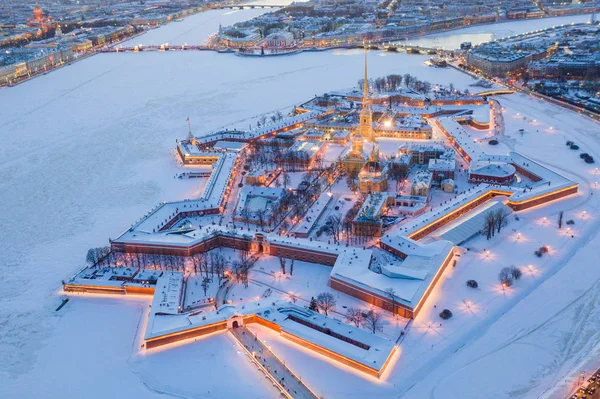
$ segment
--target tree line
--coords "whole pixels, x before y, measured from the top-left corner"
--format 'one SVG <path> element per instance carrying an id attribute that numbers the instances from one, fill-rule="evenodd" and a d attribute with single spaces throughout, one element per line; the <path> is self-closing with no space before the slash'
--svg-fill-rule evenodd
<path id="1" fill-rule="evenodd" d="M 419 93 L 426 95 L 431 92 L 432 84 L 427 81 L 422 81 L 407 73 L 403 75 L 395 74 L 388 75 L 384 77 L 380 77 L 373 79 L 369 79 L 369 87 L 373 89 L 377 93 L 393 92 L 398 90 L 402 87 L 402 83 L 404 83 L 405 87 L 412 89 Z M 357 84 L 358 88 L 362 91 L 364 90 L 364 79 L 360 79 Z"/>

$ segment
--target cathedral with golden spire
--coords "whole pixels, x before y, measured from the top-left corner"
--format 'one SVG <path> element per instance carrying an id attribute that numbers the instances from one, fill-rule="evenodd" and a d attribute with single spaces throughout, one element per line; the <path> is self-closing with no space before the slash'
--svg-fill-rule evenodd
<path id="1" fill-rule="evenodd" d="M 352 145 L 351 149 L 347 154 L 344 160 L 344 165 L 346 172 L 351 175 L 354 174 L 358 174 L 367 160 L 366 159 L 363 153 L 363 141 L 374 141 L 372 117 L 372 113 L 369 95 L 368 77 L 367 53 L 365 49 L 364 58 L 364 72 L 363 91 L 362 108 L 359 115 L 359 125 L 352 139 Z"/>

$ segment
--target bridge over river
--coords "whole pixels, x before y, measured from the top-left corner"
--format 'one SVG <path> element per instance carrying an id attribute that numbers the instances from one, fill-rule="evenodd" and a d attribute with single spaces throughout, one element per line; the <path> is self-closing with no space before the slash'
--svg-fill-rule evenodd
<path id="1" fill-rule="evenodd" d="M 217 7 L 214 8 L 217 9 L 244 9 L 275 8 L 283 8 L 289 6 L 287 5 L 265 4 L 238 4 L 236 5 L 224 5 Z"/>
<path id="2" fill-rule="evenodd" d="M 361 44 L 341 44 L 319 47 L 298 47 L 296 52 L 322 50 L 339 49 L 344 49 L 367 48 L 367 50 L 380 50 L 394 52 L 405 52 L 409 54 L 432 54 L 443 55 L 448 52 L 442 49 L 403 45 L 378 43 L 365 45 Z M 119 46 L 107 47 L 99 50 L 99 52 L 108 53 L 131 52 L 156 51 L 208 51 L 235 52 L 236 50 L 232 48 L 225 48 L 210 46 L 206 44 L 194 45 L 185 44 L 181 45 L 173 45 L 165 43 L 158 45 L 140 45 L 123 47 Z"/>

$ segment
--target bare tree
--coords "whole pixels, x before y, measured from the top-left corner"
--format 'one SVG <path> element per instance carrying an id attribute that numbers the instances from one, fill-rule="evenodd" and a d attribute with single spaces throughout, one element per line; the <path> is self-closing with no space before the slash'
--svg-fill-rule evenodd
<path id="1" fill-rule="evenodd" d="M 248 260 L 250 253 L 248 249 L 246 248 L 244 248 L 239 250 L 240 254 L 240 259 L 242 263 L 244 263 Z"/>
<path id="2" fill-rule="evenodd" d="M 288 185 L 291 183 L 291 179 L 288 173 L 284 172 L 283 174 L 282 172 L 282 180 L 284 189 L 287 189 Z"/>
<path id="3" fill-rule="evenodd" d="M 383 322 L 384 318 L 382 313 L 372 310 L 371 310 L 364 319 L 364 324 L 368 330 L 374 334 L 378 331 L 383 331 Z"/>
<path id="4" fill-rule="evenodd" d="M 87 253 L 86 257 L 86 261 L 89 265 L 93 267 L 94 266 L 98 263 L 98 257 L 97 248 L 90 248 Z"/>
<path id="5" fill-rule="evenodd" d="M 359 309 L 351 307 L 347 309 L 345 316 L 345 320 L 350 323 L 354 324 L 357 328 L 362 324 L 363 320 L 362 311 Z"/>
<path id="6" fill-rule="evenodd" d="M 250 217 L 251 219 L 251 214 L 248 208 L 247 207 L 243 207 L 240 213 L 245 222 L 247 228 L 249 227 Z"/>
<path id="7" fill-rule="evenodd" d="M 109 246 L 104 246 L 106 247 L 98 248 L 96 249 L 98 258 L 98 262 L 103 265 L 106 261 L 110 266 L 110 262 L 107 261 L 110 259 L 111 251 L 111 247 Z"/>
<path id="8" fill-rule="evenodd" d="M 201 283 L 203 289 L 204 295 L 206 298 L 207 292 L 207 291 L 209 284 L 209 279 L 205 277 L 202 281 L 202 285 Z"/>
<path id="9" fill-rule="evenodd" d="M 261 228 L 262 229 L 264 225 L 266 215 L 266 211 L 262 209 L 258 209 L 255 213 L 256 216 L 258 220 L 259 224 Z"/>
<path id="10" fill-rule="evenodd" d="M 561 229 L 562 227 L 563 221 L 564 211 L 560 211 L 558 217 L 558 228 Z"/>
<path id="11" fill-rule="evenodd" d="M 219 284 L 220 285 L 224 277 L 224 273 L 226 269 L 227 262 L 224 256 L 220 253 L 217 253 L 213 255 L 215 256 L 211 256 L 211 260 L 213 273 L 217 275 L 218 280 Z"/>
<path id="12" fill-rule="evenodd" d="M 522 271 L 517 267 L 512 267 L 510 270 L 511 277 L 515 280 L 519 280 L 520 279 L 522 275 Z"/>
<path id="13" fill-rule="evenodd" d="M 497 228 L 497 232 L 500 233 L 502 227 L 506 225 L 508 218 L 509 214 L 507 210 L 503 208 L 499 208 L 501 209 L 497 209 L 494 213 L 494 219 L 495 227 Z"/>
<path id="14" fill-rule="evenodd" d="M 316 299 L 318 308 L 327 316 L 329 312 L 333 310 L 334 309 L 336 305 L 336 301 L 334 297 L 331 293 L 325 292 L 323 292 L 318 295 Z"/>
<path id="15" fill-rule="evenodd" d="M 346 243 L 350 245 L 350 240 L 352 232 L 353 222 L 350 218 L 346 217 L 345 217 L 342 223 L 342 230 L 346 236 Z"/>
<path id="16" fill-rule="evenodd" d="M 286 273 L 286 260 L 283 256 L 279 255 L 278 257 L 282 274 L 285 275 Z"/>
<path id="17" fill-rule="evenodd" d="M 490 211 L 485 214 L 483 230 L 487 233 L 486 234 L 488 240 L 492 238 L 495 232 L 495 225 L 496 219 L 493 211 Z"/>
<path id="18" fill-rule="evenodd" d="M 204 253 L 200 263 L 199 264 L 199 265 L 201 272 L 204 272 L 206 278 L 210 277 L 209 276 L 210 269 L 210 265 L 208 259 L 207 259 L 205 254 Z"/>
<path id="19" fill-rule="evenodd" d="M 326 220 L 326 225 L 328 226 L 328 230 L 331 234 L 333 238 L 335 243 L 339 243 L 340 234 L 342 226 L 341 222 L 341 218 L 339 214 L 334 214 L 329 216 Z"/>
<path id="20" fill-rule="evenodd" d="M 293 257 L 291 258 L 290 269 L 290 275 L 293 275 L 294 264 L 295 258 Z"/>
<path id="21" fill-rule="evenodd" d="M 397 306 L 396 295 L 396 291 L 394 290 L 395 289 L 391 287 L 389 288 L 388 288 L 384 291 L 386 295 L 390 300 L 392 303 L 392 312 L 397 318 L 396 311 Z"/>
<path id="22" fill-rule="evenodd" d="M 500 283 L 504 286 L 508 287 L 512 285 L 512 282 L 511 269 L 507 267 L 504 267 L 500 272 L 498 276 Z"/>

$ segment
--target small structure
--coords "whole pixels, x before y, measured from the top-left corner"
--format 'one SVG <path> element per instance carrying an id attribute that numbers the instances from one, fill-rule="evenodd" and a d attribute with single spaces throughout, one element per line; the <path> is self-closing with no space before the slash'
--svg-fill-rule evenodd
<path id="1" fill-rule="evenodd" d="M 305 141 L 298 141 L 284 153 L 280 162 L 281 162 L 284 169 L 295 170 L 303 170 L 309 168 L 312 162 L 317 159 L 325 148 L 322 142 L 318 141 L 311 141 L 307 140 Z"/>
<path id="2" fill-rule="evenodd" d="M 431 187 L 433 176 L 432 172 L 426 171 L 420 171 L 416 173 L 416 174 L 413 180 L 411 188 L 411 195 L 416 196 L 429 197 L 429 191 Z"/>
<path id="3" fill-rule="evenodd" d="M 283 188 L 258 187 L 244 186 L 241 191 L 234 220 L 247 223 L 258 224 L 262 228 L 270 225 L 275 215 L 275 211 L 279 208 L 279 203 L 285 192 Z"/>
<path id="4" fill-rule="evenodd" d="M 503 185 L 507 185 L 513 182 L 516 169 L 513 165 L 503 162 L 494 162 L 479 161 L 471 163 L 469 171 L 469 182 L 474 183 L 487 183 Z"/>
<path id="5" fill-rule="evenodd" d="M 416 216 L 422 213 L 427 209 L 428 201 L 428 197 L 424 196 L 415 196 L 397 195 L 395 198 L 396 209 L 400 214 Z"/>
<path id="6" fill-rule="evenodd" d="M 267 180 L 267 171 L 263 169 L 264 170 L 256 170 L 248 172 L 245 176 L 245 183 L 249 185 L 258 186 L 264 186 Z"/>
<path id="7" fill-rule="evenodd" d="M 456 162 L 454 158 L 448 159 L 430 159 L 428 165 L 428 171 L 432 173 L 433 181 L 439 183 L 443 180 L 448 179 L 454 179 L 454 174 L 456 166 Z"/>
<path id="8" fill-rule="evenodd" d="M 448 192 L 449 193 L 454 192 L 455 186 L 454 180 L 452 179 L 446 179 L 441 182 L 441 188 L 444 192 Z"/>

